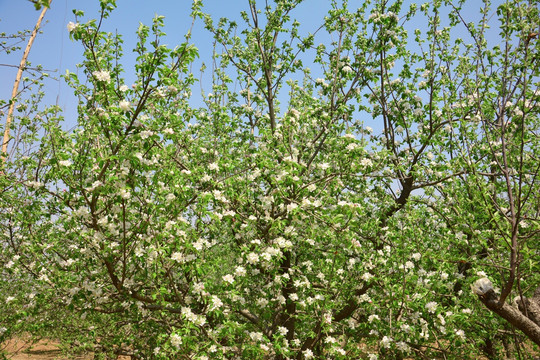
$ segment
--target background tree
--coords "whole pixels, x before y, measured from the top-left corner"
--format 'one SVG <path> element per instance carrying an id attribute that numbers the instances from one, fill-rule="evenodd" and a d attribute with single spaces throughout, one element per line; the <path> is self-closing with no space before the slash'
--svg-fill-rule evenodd
<path id="1" fill-rule="evenodd" d="M 5 294 L 18 317 L 29 311 L 48 325 L 67 321 L 72 335 L 58 331 L 57 337 L 91 346 L 103 356 L 128 353 L 133 358 L 344 358 L 462 358 L 525 356 L 534 352 L 526 337 L 537 343 L 538 251 L 538 43 L 533 31 L 538 24 L 538 9 L 524 1 L 507 2 L 497 8 L 502 45 L 491 46 L 486 35 L 491 4 L 485 2 L 478 24 L 465 20 L 460 3 L 442 1 L 404 8 L 402 2 L 374 1 L 354 10 L 345 2 L 335 2 L 319 29 L 303 36 L 293 11 L 302 1 L 279 0 L 265 5 L 251 0 L 242 15 L 243 24 L 203 14 L 201 2 L 193 2 L 192 21 L 202 20 L 216 40 L 211 65 L 212 87 L 199 108 L 189 103 L 195 79 L 190 67 L 198 53 L 187 34 L 185 43 L 173 49 L 161 45 L 163 18 L 156 16 L 152 25 L 138 27 L 136 82 L 129 87 L 123 79 L 121 36 L 101 30 L 115 2 L 103 1 L 101 19 L 72 23 L 69 34 L 85 48 L 84 76 L 65 75 L 80 100 L 78 124 L 73 132 L 61 130 L 59 116 L 44 122 L 40 147 L 24 160 L 25 177 L 2 195 L 5 209 L 16 199 L 19 209 L 5 223 L 3 260 L 10 272 L 37 293 L 28 305 L 22 291 Z M 469 32 L 470 44 L 455 33 L 460 25 Z M 410 24 L 424 24 L 424 31 L 410 29 Z M 511 294 L 522 296 L 511 307 Z"/>

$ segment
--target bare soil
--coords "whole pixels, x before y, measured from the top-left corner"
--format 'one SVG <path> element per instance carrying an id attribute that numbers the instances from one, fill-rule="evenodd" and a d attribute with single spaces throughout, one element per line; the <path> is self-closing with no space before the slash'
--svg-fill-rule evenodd
<path id="1" fill-rule="evenodd" d="M 7 358 L 13 360 L 53 360 L 68 359 L 62 355 L 62 353 L 58 346 L 58 343 L 50 340 L 41 340 L 37 343 L 33 344 L 26 339 L 13 339 L 1 345 L 0 348 L 1 349 L 7 352 Z M 71 358 L 81 360 L 93 359 L 93 354 L 89 354 L 86 356 Z"/>
<path id="2" fill-rule="evenodd" d="M 92 360 L 94 357 L 93 353 L 90 353 L 78 356 L 71 356 L 67 357 L 63 355 L 59 347 L 59 343 L 55 341 L 46 339 L 41 340 L 36 343 L 32 344 L 32 342 L 27 339 L 16 338 L 11 340 L 6 343 L 0 345 L 0 351 L 4 351 L 7 352 L 7 358 L 11 360 Z M 117 360 L 129 360 L 129 357 L 123 356 L 119 356 Z"/>

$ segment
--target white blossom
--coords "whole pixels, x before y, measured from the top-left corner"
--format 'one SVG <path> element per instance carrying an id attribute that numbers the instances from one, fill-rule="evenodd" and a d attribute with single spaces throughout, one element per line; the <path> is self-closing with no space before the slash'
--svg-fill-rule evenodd
<path id="1" fill-rule="evenodd" d="M 245 268 L 241 266 L 237 266 L 235 270 L 235 274 L 238 276 L 245 276 L 246 274 L 246 270 Z"/>
<path id="2" fill-rule="evenodd" d="M 405 342 L 401 341 L 396 343 L 396 348 L 401 351 L 406 352 L 407 352 L 411 349 L 410 348 Z"/>
<path id="3" fill-rule="evenodd" d="M 428 312 L 433 313 L 436 311 L 438 304 L 435 302 L 428 302 L 425 306 L 428 311 Z"/>
<path id="4" fill-rule="evenodd" d="M 119 106 L 121 110 L 125 111 L 129 111 L 130 109 L 130 102 L 128 101 L 122 100 L 124 101 L 120 101 Z"/>
<path id="5" fill-rule="evenodd" d="M 327 336 L 324 341 L 326 342 L 324 343 L 330 343 L 328 344 L 336 343 L 337 341 L 337 339 L 331 336 Z"/>
<path id="6" fill-rule="evenodd" d="M 442 272 L 441 275 L 441 279 L 443 280 L 447 280 L 449 275 L 445 272 Z"/>
<path id="7" fill-rule="evenodd" d="M 122 198 L 126 200 L 130 199 L 131 195 L 131 194 L 128 189 L 123 188 L 119 190 L 119 194 Z"/>
<path id="8" fill-rule="evenodd" d="M 210 308 L 211 311 L 217 309 L 221 308 L 223 305 L 223 303 L 219 297 L 215 295 L 213 295 L 212 298 L 211 303 L 212 301 L 212 305 Z"/>
<path id="9" fill-rule="evenodd" d="M 288 204 L 286 208 L 287 208 L 287 212 L 290 212 L 299 207 L 298 206 L 298 205 L 294 203 L 289 203 L 291 204 Z"/>
<path id="10" fill-rule="evenodd" d="M 365 166 L 372 166 L 373 162 L 369 159 L 367 158 L 363 158 L 365 159 L 360 160 L 360 165 Z"/>
<path id="11" fill-rule="evenodd" d="M 38 181 L 29 181 L 25 183 L 27 186 L 32 188 L 37 189 L 45 185 L 42 183 Z"/>
<path id="12" fill-rule="evenodd" d="M 257 341 L 262 341 L 263 339 L 263 334 L 260 332 L 250 332 L 249 335 L 252 340 Z"/>
<path id="13" fill-rule="evenodd" d="M 367 272 L 363 274 L 361 278 L 365 281 L 368 281 L 374 276 L 368 272 Z"/>
<path id="14" fill-rule="evenodd" d="M 170 337 L 171 345 L 178 349 L 182 343 L 182 337 L 177 334 L 172 334 Z"/>
<path id="15" fill-rule="evenodd" d="M 70 33 L 74 31 L 79 25 L 78 23 L 70 22 L 67 25 L 67 29 Z"/>
<path id="16" fill-rule="evenodd" d="M 329 168 L 331 166 L 327 163 L 322 163 L 317 166 L 322 170 L 325 170 Z"/>
<path id="17" fill-rule="evenodd" d="M 348 65 L 345 66 L 341 69 L 346 73 L 352 73 L 353 71 L 353 69 Z"/>
<path id="18" fill-rule="evenodd" d="M 269 303 L 267 299 L 263 298 L 258 298 L 260 299 L 257 299 L 256 303 L 260 308 L 265 307 Z"/>
<path id="19" fill-rule="evenodd" d="M 143 130 L 145 131 L 141 131 L 140 135 L 141 139 L 146 139 L 151 136 L 154 135 L 154 132 L 149 130 Z"/>
<path id="20" fill-rule="evenodd" d="M 111 79 L 110 77 L 110 73 L 108 71 L 102 70 L 104 71 L 95 71 L 92 73 L 93 75 L 98 81 L 103 82 L 110 83 Z"/>
<path id="21" fill-rule="evenodd" d="M 491 290 L 493 290 L 493 286 L 491 282 L 487 277 L 485 277 L 478 279 L 472 286 L 472 291 L 477 295 L 483 295 L 490 291 Z"/>
<path id="22" fill-rule="evenodd" d="M 228 274 L 222 277 L 222 279 L 226 282 L 230 284 L 232 284 L 234 281 L 234 276 L 230 274 Z"/>
<path id="23" fill-rule="evenodd" d="M 404 269 L 413 269 L 414 267 L 414 263 L 410 261 L 407 261 L 404 265 Z"/>
<path id="24" fill-rule="evenodd" d="M 247 256 L 247 262 L 251 264 L 257 264 L 259 261 L 259 255 L 254 253 L 249 253 Z"/>
<path id="25" fill-rule="evenodd" d="M 185 258 L 183 254 L 184 253 L 179 252 L 175 252 L 171 255 L 171 259 L 178 262 L 183 262 Z"/>
<path id="26" fill-rule="evenodd" d="M 393 340 L 389 337 L 385 335 L 381 341 L 381 346 L 385 348 L 389 348 Z"/>

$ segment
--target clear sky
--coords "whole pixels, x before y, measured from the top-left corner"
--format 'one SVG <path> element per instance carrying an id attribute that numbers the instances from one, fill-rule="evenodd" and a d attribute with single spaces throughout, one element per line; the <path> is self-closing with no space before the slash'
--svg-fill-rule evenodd
<path id="1" fill-rule="evenodd" d="M 77 63 L 81 62 L 82 46 L 78 43 L 71 41 L 66 27 L 67 23 L 74 20 L 72 9 L 85 10 L 85 20 L 99 17 L 99 0 L 53 0 L 42 25 L 42 34 L 38 35 L 30 52 L 29 61 L 34 65 L 40 64 L 55 77 L 65 73 L 66 69 L 75 72 Z M 155 14 L 165 15 L 166 44 L 172 47 L 184 41 L 184 36 L 191 26 L 190 11 L 192 0 L 117 0 L 117 8 L 103 25 L 103 31 L 117 31 L 124 36 L 124 52 L 126 56 L 123 63 L 128 84 L 131 80 L 129 76 L 134 60 L 131 51 L 135 44 L 135 32 L 140 22 L 150 25 Z M 0 31 L 9 34 L 20 30 L 33 28 L 41 12 L 35 10 L 33 4 L 26 0 L 0 0 Z M 54 104 L 58 99 L 58 103 L 67 114 L 75 115 L 76 101 L 71 94 L 71 89 L 61 80 L 47 82 L 47 93 L 46 102 Z M 217 19 L 221 17 L 238 18 L 240 11 L 247 9 L 248 0 L 204 0 L 204 10 Z M 316 29 L 330 5 L 329 0 L 309 0 L 298 8 L 297 14 L 310 14 L 303 19 L 306 26 L 312 23 L 311 32 Z M 193 42 L 199 49 L 202 61 L 210 62 L 212 39 L 199 20 L 193 32 Z M 9 99 L 17 70 L 13 67 L 0 66 L 0 98 Z M 7 56 L 0 54 L 0 64 L 18 65 L 23 51 Z M 193 71 L 198 71 L 198 67 L 194 67 Z M 193 91 L 197 94 L 198 86 Z"/>
<path id="2" fill-rule="evenodd" d="M 66 69 L 75 72 L 77 63 L 82 61 L 82 45 L 70 40 L 66 27 L 67 23 L 75 20 L 71 9 L 79 9 L 85 11 L 85 17 L 82 21 L 99 17 L 99 0 L 53 0 L 42 27 L 43 33 L 37 36 L 28 60 L 34 65 L 40 64 L 55 77 L 65 73 Z M 134 80 L 130 75 L 134 59 L 131 50 L 135 44 L 135 32 L 140 22 L 150 25 L 154 14 L 165 15 L 165 31 L 168 35 L 164 42 L 172 47 L 182 42 L 191 24 L 189 16 L 192 0 L 117 0 L 117 8 L 103 26 L 103 31 L 117 31 L 125 37 L 124 52 L 126 56 L 123 63 L 128 83 Z M 34 28 L 39 13 L 28 0 L 0 0 L 0 32 L 14 33 L 20 30 Z M 301 30 L 312 32 L 321 24 L 325 15 L 331 4 L 331 0 L 307 0 L 295 10 L 294 15 L 302 24 Z M 74 124 L 75 119 L 69 119 L 76 116 L 76 99 L 72 96 L 72 91 L 60 78 L 59 82 L 52 80 L 47 83 L 45 102 L 51 104 L 57 103 L 64 109 L 68 122 Z M 248 9 L 248 0 L 204 0 L 204 10 L 216 19 L 221 17 L 238 18 L 240 11 Z M 212 39 L 200 20 L 193 31 L 193 42 L 199 49 L 201 56 L 200 61 L 210 62 Z M 17 68 L 0 65 L 0 98 L 9 99 Z M 22 55 L 21 51 L 11 55 L 0 54 L 0 64 L 18 65 Z M 482 2 L 478 0 L 472 0 L 470 9 L 465 15 L 477 14 Z M 349 6 L 353 8 L 361 4 L 362 0 L 349 0 Z M 198 92 L 199 87 L 195 85 L 194 94 Z M 193 67 L 194 72 L 198 72 L 198 67 Z M 405 1 L 405 7 L 412 1 Z M 1 121 L 6 120 L 1 116 Z M 20 45 L 24 48 L 25 43 Z"/>

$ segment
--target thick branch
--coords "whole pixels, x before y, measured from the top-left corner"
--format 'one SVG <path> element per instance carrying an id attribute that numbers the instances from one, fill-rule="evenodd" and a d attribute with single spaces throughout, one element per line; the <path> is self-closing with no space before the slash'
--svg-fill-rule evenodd
<path id="1" fill-rule="evenodd" d="M 364 294 L 371 288 L 372 284 L 364 284 L 361 288 L 356 291 L 353 297 L 350 298 L 347 304 L 340 311 L 335 313 L 333 317 L 333 322 L 338 322 L 343 320 L 351 316 L 354 312 L 354 311 L 358 309 L 358 304 L 354 298 Z"/>
<path id="2" fill-rule="evenodd" d="M 498 298 L 493 289 L 491 289 L 482 295 L 479 295 L 479 299 L 483 302 L 486 307 L 500 316 L 520 330 L 530 339 L 538 345 L 540 345 L 540 326 L 523 314 L 517 309 L 506 303 L 500 304 Z"/>

